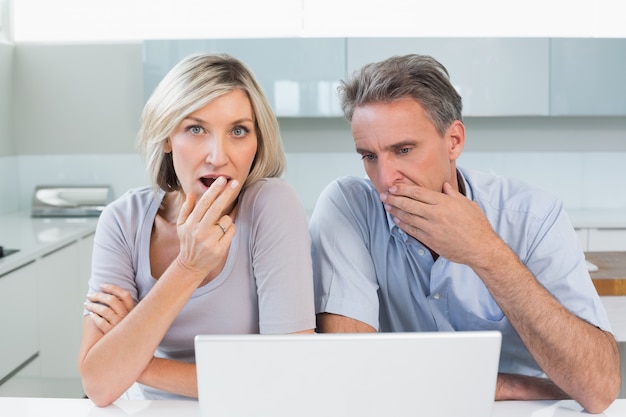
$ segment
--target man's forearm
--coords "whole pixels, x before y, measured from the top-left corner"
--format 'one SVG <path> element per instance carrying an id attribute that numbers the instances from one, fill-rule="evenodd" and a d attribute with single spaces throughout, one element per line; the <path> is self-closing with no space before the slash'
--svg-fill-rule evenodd
<path id="1" fill-rule="evenodd" d="M 321 333 L 353 333 L 376 332 L 376 329 L 358 320 L 349 317 L 336 314 L 326 313 L 319 313 L 317 316 L 317 330 Z"/>
<path id="2" fill-rule="evenodd" d="M 619 362 L 619 352 L 612 336 L 571 314 L 541 285 L 508 247 L 500 247 L 493 254 L 487 267 L 479 266 L 475 272 L 480 276 L 540 367 L 553 382 L 568 395 L 575 399 L 590 412 L 601 412 L 616 398 L 620 385 Z"/>
<path id="3" fill-rule="evenodd" d="M 495 399 L 496 401 L 505 400 L 558 400 L 571 398 L 549 379 L 522 375 L 506 374 L 498 374 Z"/>

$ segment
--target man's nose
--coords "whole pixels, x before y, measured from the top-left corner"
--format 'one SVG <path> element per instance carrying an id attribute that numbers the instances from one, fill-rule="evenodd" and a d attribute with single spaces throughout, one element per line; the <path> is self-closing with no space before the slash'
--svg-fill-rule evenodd
<path id="1" fill-rule="evenodd" d="M 384 190 L 389 188 L 393 185 L 399 180 L 401 176 L 397 168 L 393 162 L 385 158 L 380 158 L 378 162 L 378 175 L 380 183 Z"/>

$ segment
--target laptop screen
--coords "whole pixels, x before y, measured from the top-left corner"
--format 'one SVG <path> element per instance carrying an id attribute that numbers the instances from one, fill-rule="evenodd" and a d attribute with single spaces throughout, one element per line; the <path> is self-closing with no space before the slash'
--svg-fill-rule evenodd
<path id="1" fill-rule="evenodd" d="M 453 332 L 284 335 L 198 335 L 195 340 L 199 398 L 202 417 L 241 416 L 251 417 L 270 416 L 326 417 L 341 416 L 370 417 L 429 416 L 446 417 L 469 416 L 489 416 L 493 405 L 501 342 L 500 332 Z"/>

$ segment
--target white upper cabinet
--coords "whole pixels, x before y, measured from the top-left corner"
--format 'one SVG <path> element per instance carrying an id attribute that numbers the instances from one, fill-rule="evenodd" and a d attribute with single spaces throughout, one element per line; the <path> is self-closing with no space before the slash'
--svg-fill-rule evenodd
<path id="1" fill-rule="evenodd" d="M 345 76 L 345 38 L 314 39 L 310 38 L 289 38 L 287 39 L 226 39 L 204 40 L 165 40 L 145 41 L 144 46 L 144 92 L 146 99 L 163 76 L 180 60 L 189 54 L 203 51 L 228 53 L 241 60 L 250 67 L 260 83 L 276 114 L 281 117 L 334 117 L 342 115 L 338 102 L 337 91 L 339 80 Z"/>
<path id="2" fill-rule="evenodd" d="M 168 70 L 186 55 L 199 51 L 226 52 L 244 61 L 252 70 L 261 84 L 276 114 L 281 117 L 342 117 L 336 88 L 341 80 L 366 64 L 383 60 L 391 56 L 413 53 L 431 55 L 447 68 L 452 82 L 463 98 L 463 116 L 605 116 L 626 115 L 626 39 L 474 38 L 284 38 L 274 39 L 157 40 L 144 42 L 144 92 L 146 99 Z"/>
<path id="3" fill-rule="evenodd" d="M 626 115 L 626 39 L 584 39 L 560 38 L 551 40 L 551 115 L 616 116 Z"/>
<path id="4" fill-rule="evenodd" d="M 372 62 L 382 60 L 394 55 L 402 55 L 412 53 L 432 56 L 443 64 L 448 70 L 452 82 L 463 99 L 463 116 L 549 116 L 549 38 L 447 38 L 349 38 L 347 46 L 347 69 L 349 74 L 363 65 Z"/>

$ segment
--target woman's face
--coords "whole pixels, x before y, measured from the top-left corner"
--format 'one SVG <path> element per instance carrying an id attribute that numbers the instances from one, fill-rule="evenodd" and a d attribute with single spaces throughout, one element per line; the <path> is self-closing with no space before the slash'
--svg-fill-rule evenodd
<path id="1" fill-rule="evenodd" d="M 250 101 L 246 93 L 241 90 L 234 90 L 212 101 L 204 107 L 186 117 L 175 130 L 168 140 L 164 150 L 172 153 L 174 168 L 184 193 L 194 193 L 197 201 L 219 175 L 224 177 L 230 182 L 237 179 L 239 191 L 247 178 L 257 151 L 257 137 L 255 127 L 255 118 Z"/>

